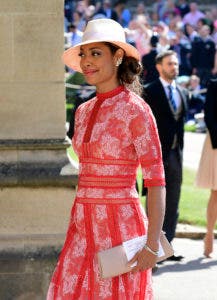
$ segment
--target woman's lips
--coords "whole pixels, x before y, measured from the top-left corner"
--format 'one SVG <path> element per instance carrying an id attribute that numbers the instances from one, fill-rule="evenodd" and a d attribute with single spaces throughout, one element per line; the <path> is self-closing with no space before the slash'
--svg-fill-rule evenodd
<path id="1" fill-rule="evenodd" d="M 83 75 L 90 76 L 96 73 L 98 71 L 94 70 L 85 70 L 83 73 L 85 74 Z"/>

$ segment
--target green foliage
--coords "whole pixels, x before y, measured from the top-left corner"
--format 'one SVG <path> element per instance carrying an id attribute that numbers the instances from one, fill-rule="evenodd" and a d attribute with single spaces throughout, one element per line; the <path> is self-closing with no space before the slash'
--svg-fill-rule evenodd
<path id="1" fill-rule="evenodd" d="M 78 158 L 74 151 L 72 147 L 70 146 L 67 150 L 67 152 L 70 156 L 71 158 L 77 162 L 78 162 Z"/>
<path id="2" fill-rule="evenodd" d="M 179 208 L 179 222 L 184 223 L 201 226 L 206 226 L 206 209 L 208 201 L 209 195 L 209 190 L 199 188 L 195 186 L 195 180 L 196 172 L 187 168 L 184 168 L 183 180 L 180 203 Z"/>
<path id="3" fill-rule="evenodd" d="M 188 132 L 195 132 L 196 130 L 196 124 L 194 123 L 186 123 L 184 126 L 184 130 Z"/>
<path id="4" fill-rule="evenodd" d="M 66 121 L 69 122 L 71 118 L 71 111 L 74 107 L 78 91 L 78 89 L 67 87 L 66 88 Z M 71 84 L 77 85 L 81 85 L 85 83 L 84 77 L 82 73 L 77 72 L 72 74 L 71 74 L 67 77 L 65 82 Z"/>

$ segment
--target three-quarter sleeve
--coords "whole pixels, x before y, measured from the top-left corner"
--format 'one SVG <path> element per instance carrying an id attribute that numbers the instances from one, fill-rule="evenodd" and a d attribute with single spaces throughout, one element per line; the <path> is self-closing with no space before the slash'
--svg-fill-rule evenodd
<path id="1" fill-rule="evenodd" d="M 162 159 L 161 147 L 156 124 L 154 117 L 150 108 L 144 101 L 133 108 L 134 112 L 134 116 L 130 122 L 130 129 L 133 142 L 137 155 L 141 165 L 144 180 L 144 184 L 146 187 L 151 186 L 165 186 L 165 180 L 164 169 Z"/>

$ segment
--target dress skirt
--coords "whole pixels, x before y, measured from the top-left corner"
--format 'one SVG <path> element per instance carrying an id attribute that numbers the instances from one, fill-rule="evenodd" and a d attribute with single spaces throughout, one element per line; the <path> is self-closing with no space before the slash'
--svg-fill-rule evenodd
<path id="1" fill-rule="evenodd" d="M 101 279 L 96 255 L 98 251 L 112 247 L 119 244 L 123 241 L 145 233 L 147 220 L 143 212 L 139 199 L 115 199 L 101 200 L 76 198 L 71 214 L 71 218 L 65 243 L 61 253 L 51 281 L 47 297 L 47 300 L 119 300 L 153 300 L 151 270 L 134 273 L 129 273 L 106 279 Z"/>
<path id="2" fill-rule="evenodd" d="M 200 161 L 196 177 L 196 184 L 198 187 L 210 189 L 215 190 L 217 190 L 217 149 L 213 149 L 212 146 L 210 136 L 208 132 L 207 134 L 204 143 L 203 147 Z"/>

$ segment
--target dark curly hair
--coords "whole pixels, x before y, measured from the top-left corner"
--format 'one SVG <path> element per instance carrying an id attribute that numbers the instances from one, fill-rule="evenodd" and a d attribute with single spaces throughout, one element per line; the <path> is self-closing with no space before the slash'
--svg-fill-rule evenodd
<path id="1" fill-rule="evenodd" d="M 120 83 L 126 86 L 131 90 L 137 94 L 140 95 L 142 94 L 142 90 L 143 88 L 141 83 L 140 82 L 140 75 L 142 71 L 142 64 L 138 60 L 133 57 L 129 57 L 125 55 L 124 56 L 122 62 L 118 68 L 117 76 L 120 81 Z M 111 43 L 107 42 L 104 43 L 110 48 L 110 49 L 113 55 L 114 55 L 119 48 L 115 45 Z"/>

